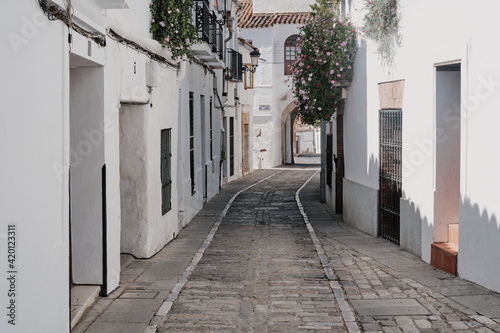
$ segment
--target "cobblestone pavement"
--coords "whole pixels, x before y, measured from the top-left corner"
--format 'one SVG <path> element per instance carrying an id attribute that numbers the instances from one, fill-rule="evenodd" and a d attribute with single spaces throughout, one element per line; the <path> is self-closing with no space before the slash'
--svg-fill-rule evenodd
<path id="1" fill-rule="evenodd" d="M 472 332 L 500 332 L 500 296 L 496 293 L 433 268 L 417 257 L 382 239 L 372 237 L 342 223 L 341 218 L 318 201 L 319 175 L 314 168 L 286 169 L 260 170 L 225 186 L 219 195 L 212 199 L 179 236 L 152 259 L 138 260 L 125 256 L 120 288 L 109 296 L 100 299 L 75 328 L 74 333 L 226 332 Z M 296 200 L 296 191 L 300 189 L 300 200 Z"/>
<path id="2" fill-rule="evenodd" d="M 311 171 L 283 171 L 264 182 L 240 194 L 233 203 L 215 236 L 167 316 L 164 325 L 157 331 L 162 332 L 295 332 L 314 331 L 346 332 L 341 314 L 336 303 L 311 239 L 295 200 L 295 191 L 314 173 Z"/>
<path id="3" fill-rule="evenodd" d="M 303 193 L 307 213 L 318 236 L 350 304 L 355 308 L 361 331 L 369 333 L 384 332 L 500 332 L 500 298 L 498 294 L 469 282 L 435 269 L 417 257 L 382 239 L 372 237 L 343 224 L 341 216 L 330 213 L 328 218 L 324 213 L 326 209 L 317 199 L 317 178 Z"/>

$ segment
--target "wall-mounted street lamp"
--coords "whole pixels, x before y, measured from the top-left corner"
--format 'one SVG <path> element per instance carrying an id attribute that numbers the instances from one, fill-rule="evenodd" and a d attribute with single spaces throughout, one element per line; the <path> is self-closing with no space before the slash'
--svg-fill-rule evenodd
<path id="1" fill-rule="evenodd" d="M 223 18 L 225 24 L 227 21 L 228 23 L 231 13 L 232 4 L 233 0 L 215 0 L 216 7 L 218 12 L 220 12 Z"/>
<path id="2" fill-rule="evenodd" d="M 259 61 L 260 53 L 255 47 L 254 49 L 251 53 L 250 51 L 251 62 L 251 66 L 249 67 L 245 65 L 243 65 L 242 70 L 245 71 L 250 71 L 251 73 L 255 73 L 256 69 L 258 66 Z"/>

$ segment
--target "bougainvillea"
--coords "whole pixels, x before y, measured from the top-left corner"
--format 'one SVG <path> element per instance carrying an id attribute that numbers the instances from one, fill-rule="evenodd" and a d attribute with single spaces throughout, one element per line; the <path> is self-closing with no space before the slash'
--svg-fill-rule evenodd
<path id="1" fill-rule="evenodd" d="M 366 14 L 364 20 L 363 31 L 366 37 L 373 39 L 377 44 L 377 49 L 382 58 L 382 62 L 387 65 L 391 65 L 396 51 L 401 42 L 401 36 L 399 32 L 399 23 L 401 18 L 399 13 L 397 0 L 367 0 L 365 3 Z"/>
<path id="2" fill-rule="evenodd" d="M 152 17 L 151 22 L 150 31 L 154 39 L 172 52 L 172 58 L 175 59 L 190 55 L 190 49 L 191 45 L 198 42 L 198 32 L 192 21 L 194 2 L 191 0 L 152 0 L 150 4 L 150 9 Z"/>
<path id="3" fill-rule="evenodd" d="M 313 125 L 319 120 L 329 120 L 336 110 L 336 106 L 342 95 L 342 87 L 349 86 L 353 76 L 353 68 L 357 46 L 357 30 L 348 18 L 342 16 L 335 6 L 330 6 L 327 0 L 317 0 L 316 4 L 311 6 L 313 10 L 311 18 L 305 26 L 301 28 L 300 39 L 296 61 L 292 65 L 293 72 L 292 77 L 293 92 L 295 97 L 299 115 L 303 123 Z"/>

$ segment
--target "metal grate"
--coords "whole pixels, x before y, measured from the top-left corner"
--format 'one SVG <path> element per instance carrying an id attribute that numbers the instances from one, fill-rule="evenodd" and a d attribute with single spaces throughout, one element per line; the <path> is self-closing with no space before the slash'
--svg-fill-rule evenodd
<path id="1" fill-rule="evenodd" d="M 211 47 L 213 52 L 218 55 L 219 59 L 223 59 L 223 25 L 222 21 L 218 20 L 214 12 L 212 10 L 209 21 L 210 26 L 209 39 L 209 43 Z"/>
<path id="2" fill-rule="evenodd" d="M 235 172 L 234 163 L 234 117 L 230 117 L 229 120 L 230 120 L 229 127 L 229 154 L 230 172 L 230 176 L 233 176 Z"/>
<path id="3" fill-rule="evenodd" d="M 193 92 L 189 92 L 189 108 L 190 130 L 189 134 L 190 156 L 190 173 L 191 189 L 191 193 L 194 194 L 195 192 L 195 177 L 194 166 L 195 168 L 194 161 L 194 106 L 194 94 Z"/>
<path id="4" fill-rule="evenodd" d="M 380 236 L 399 245 L 400 239 L 400 199 L 402 195 L 402 110 L 380 110 L 380 169 L 379 184 L 380 188 L 379 193 L 379 212 Z"/>
<path id="5" fill-rule="evenodd" d="M 163 215 L 170 211 L 172 207 L 171 202 L 171 189 L 172 185 L 171 170 L 171 129 L 165 129 L 161 131 L 161 173 L 162 195 L 162 213 Z"/>
<path id="6" fill-rule="evenodd" d="M 195 6 L 195 24 L 198 31 L 198 38 L 203 41 L 209 43 L 210 39 L 210 12 L 209 7 L 210 5 L 208 0 L 194 0 Z"/>
<path id="7" fill-rule="evenodd" d="M 218 55 L 219 59 L 222 59 L 223 55 L 223 22 L 217 18 L 215 12 L 210 10 L 210 2 L 207 0 L 194 0 L 194 20 L 196 28 L 198 31 L 198 38 L 203 41 L 209 44 L 213 52 Z"/>
<path id="8" fill-rule="evenodd" d="M 243 65 L 242 60 L 242 55 L 238 52 L 232 49 L 227 49 L 227 59 L 226 63 L 228 67 L 227 75 L 226 77 L 229 81 L 234 82 L 242 82 L 243 80 L 242 69 Z"/>
<path id="9" fill-rule="evenodd" d="M 327 138 L 326 157 L 326 182 L 329 187 L 333 186 L 332 185 L 332 181 L 333 163 L 333 134 L 327 134 Z"/>

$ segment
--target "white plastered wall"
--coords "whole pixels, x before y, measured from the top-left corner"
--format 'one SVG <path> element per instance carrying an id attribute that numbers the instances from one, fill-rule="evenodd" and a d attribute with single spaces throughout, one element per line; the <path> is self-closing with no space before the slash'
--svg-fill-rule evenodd
<path id="1" fill-rule="evenodd" d="M 377 189 L 377 172 L 370 174 L 371 157 L 378 168 L 378 98 L 377 83 L 400 79 L 406 80 L 403 102 L 403 196 L 401 200 L 401 223 L 405 223 L 405 248 L 422 256 L 423 260 L 430 262 L 430 247 L 435 238 L 434 230 L 436 175 L 436 141 L 438 137 L 434 94 L 436 87 L 435 66 L 457 61 L 461 63 L 461 116 L 449 115 L 449 122 L 460 122 L 460 184 L 458 272 L 460 276 L 497 291 L 500 290 L 497 266 L 500 240 L 499 207 L 496 193 L 500 180 L 495 168 L 498 163 L 498 154 L 492 152 L 488 147 L 499 139 L 495 126 L 498 122 L 498 112 L 494 111 L 499 102 L 500 69 L 497 65 L 500 47 L 491 37 L 491 32 L 499 29 L 495 14 L 498 5 L 482 1 L 471 6 L 467 2 L 401 1 L 403 45 L 398 50 L 394 66 L 390 72 L 382 71 L 372 41 L 368 40 L 366 51 L 361 48 L 358 54 L 353 83 L 349 89 L 346 113 L 346 155 L 348 150 L 352 156 L 346 158 L 346 178 L 366 188 Z M 358 191 L 352 199 L 365 202 L 369 198 Z M 359 98 L 366 97 L 366 104 L 361 105 Z M 367 89 L 365 96 L 355 89 Z M 436 27 L 425 22 L 440 22 Z M 476 15 L 481 21 L 469 20 Z M 377 214 L 374 206 L 372 213 Z"/>
<path id="2" fill-rule="evenodd" d="M 253 169 L 274 167 L 282 164 L 283 160 L 282 151 L 282 114 L 293 101 L 291 90 L 287 81 L 288 76 L 284 76 L 284 42 L 290 36 L 299 33 L 299 25 L 289 24 L 291 25 L 276 25 L 267 28 L 251 29 L 240 29 L 241 34 L 252 41 L 253 45 L 257 47 L 261 54 L 261 60 L 254 76 L 255 102 L 256 106 L 253 116 Z"/>
<path id="3" fill-rule="evenodd" d="M 68 309 L 69 291 L 69 178 L 68 174 L 69 152 L 69 62 L 67 42 L 67 30 L 61 22 L 48 22 L 36 2 L 14 2 L 0 14 L 2 21 L 0 32 L 3 37 L 1 44 L 3 61 L 7 64 L 2 71 L 0 88 L 3 104 L 0 114 L 0 150 L 3 155 L 0 180 L 0 247 L 5 259 L 1 266 L 2 276 L 0 280 L 0 301 L 2 305 L 2 319 L 0 323 L 0 332 L 18 331 L 25 332 L 69 332 L 69 313 Z M 7 235 L 8 225 L 16 225 L 16 258 L 14 270 L 18 272 L 15 281 L 15 296 L 9 297 L 10 284 L 7 278 Z M 15 327 L 7 323 L 7 305 L 15 299 L 16 313 Z"/>

